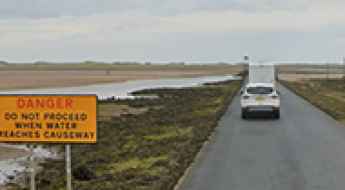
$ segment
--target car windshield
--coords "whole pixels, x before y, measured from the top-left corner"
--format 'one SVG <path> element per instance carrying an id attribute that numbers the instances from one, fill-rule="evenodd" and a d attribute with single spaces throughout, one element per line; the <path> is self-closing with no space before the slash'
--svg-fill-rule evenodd
<path id="1" fill-rule="evenodd" d="M 250 94 L 271 94 L 273 92 L 273 88 L 271 87 L 251 87 L 247 88 L 247 93 Z"/>

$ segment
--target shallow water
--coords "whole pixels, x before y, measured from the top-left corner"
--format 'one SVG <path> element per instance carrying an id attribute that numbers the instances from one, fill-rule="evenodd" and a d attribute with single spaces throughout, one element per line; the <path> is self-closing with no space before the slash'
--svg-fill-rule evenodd
<path id="1" fill-rule="evenodd" d="M 10 148 L 21 150 L 25 150 L 28 154 L 26 156 L 20 157 L 13 159 L 4 160 L 0 160 L 0 185 L 1 185 L 9 181 L 9 177 L 15 177 L 16 175 L 21 173 L 25 171 L 28 164 L 28 159 L 30 152 L 29 148 L 25 145 L 24 144 L 18 145 L 14 145 L 10 144 L 0 143 L 0 151 L 3 147 Z M 42 146 L 37 146 L 33 151 L 33 157 L 38 160 L 48 158 L 58 158 L 58 154 L 55 152 L 51 150 L 44 149 Z"/>
<path id="2" fill-rule="evenodd" d="M 74 87 L 53 88 L 39 89 L 15 90 L 7 91 L 0 91 L 0 94 L 96 94 L 99 99 L 106 99 L 111 97 L 122 98 L 133 98 L 130 94 L 132 92 L 145 89 L 162 88 L 170 87 L 171 88 L 177 88 L 198 86 L 206 83 L 222 81 L 229 80 L 238 80 L 239 77 L 231 75 L 227 75 L 223 76 L 210 76 L 194 78 L 169 79 L 151 80 L 146 80 L 130 81 L 122 83 L 99 84 L 86 86 Z"/>

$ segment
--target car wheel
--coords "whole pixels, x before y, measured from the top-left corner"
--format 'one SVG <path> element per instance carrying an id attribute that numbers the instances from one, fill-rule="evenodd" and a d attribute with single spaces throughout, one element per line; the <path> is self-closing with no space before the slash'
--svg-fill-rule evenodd
<path id="1" fill-rule="evenodd" d="M 242 119 L 247 119 L 248 118 L 247 113 L 245 110 L 242 110 L 241 117 L 242 115 Z"/>
<path id="2" fill-rule="evenodd" d="M 280 119 L 280 110 L 275 110 L 273 113 L 273 117 L 276 119 Z"/>

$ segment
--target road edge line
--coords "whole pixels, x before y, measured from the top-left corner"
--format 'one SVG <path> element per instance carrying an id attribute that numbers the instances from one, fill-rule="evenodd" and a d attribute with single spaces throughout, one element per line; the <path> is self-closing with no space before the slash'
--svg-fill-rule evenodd
<path id="1" fill-rule="evenodd" d="M 201 156 L 205 153 L 207 148 L 210 144 L 211 142 L 215 137 L 216 130 L 215 132 L 214 130 L 208 139 L 208 140 L 204 142 L 200 150 L 195 157 L 193 161 L 190 165 L 185 171 L 184 173 L 177 182 L 173 190 L 180 190 L 181 188 L 181 187 L 187 178 L 191 173 L 197 163 L 200 162 L 201 158 Z"/>
<path id="2" fill-rule="evenodd" d="M 332 119 L 339 125 L 343 127 L 345 127 L 345 124 L 344 124 L 339 121 L 331 114 L 325 109 L 321 107 L 316 105 L 313 103 L 302 94 L 300 93 L 296 90 L 291 87 L 284 81 L 279 81 L 279 84 L 286 88 L 287 89 L 295 95 L 301 98 L 312 106 L 317 109 L 323 113 L 324 113 Z"/>
<path id="3" fill-rule="evenodd" d="M 184 172 L 175 185 L 173 189 L 174 190 L 180 190 L 185 181 L 189 176 L 194 168 L 195 168 L 196 164 L 200 162 L 201 158 L 201 157 L 206 151 L 208 147 L 214 139 L 217 131 L 215 130 L 219 127 L 219 123 L 228 111 L 230 111 L 231 114 L 231 106 L 235 97 L 239 95 L 240 88 L 241 88 L 243 84 L 243 79 L 242 81 L 239 89 L 237 89 L 237 92 L 232 95 L 225 111 L 220 119 L 218 120 L 217 125 L 211 133 L 206 141 L 205 141 L 193 160 L 189 166 Z"/>

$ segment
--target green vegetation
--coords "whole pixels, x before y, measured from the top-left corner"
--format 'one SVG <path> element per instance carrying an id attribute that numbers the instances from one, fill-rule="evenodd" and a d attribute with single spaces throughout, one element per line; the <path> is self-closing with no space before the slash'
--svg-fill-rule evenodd
<path id="1" fill-rule="evenodd" d="M 301 96 L 324 111 L 329 114 L 337 120 L 345 124 L 345 81 L 341 79 L 332 80 L 320 79 L 315 79 L 313 80 L 306 80 L 294 82 L 281 81 L 283 82 L 280 82 L 292 90 L 297 94 Z"/>
<path id="2" fill-rule="evenodd" d="M 100 102 L 98 105 L 98 111 L 99 111 L 98 115 L 98 119 L 104 121 L 113 119 L 111 118 L 113 117 L 120 116 L 124 114 L 138 114 L 146 112 L 149 109 L 147 108 L 134 108 L 127 105 L 110 104 L 106 102 L 104 103 Z"/>
<path id="3" fill-rule="evenodd" d="M 94 145 L 73 145 L 72 150 L 73 174 L 74 188 L 80 190 L 112 190 L 116 189 L 127 190 L 172 190 L 177 182 L 193 161 L 203 144 L 209 137 L 234 96 L 240 87 L 241 81 L 231 81 L 215 84 L 209 84 L 201 87 L 177 89 L 167 89 L 145 90 L 134 93 L 143 95 L 155 94 L 160 98 L 154 99 L 145 99 L 125 100 L 102 102 L 100 109 L 108 109 L 100 112 L 106 114 L 107 119 L 99 119 L 99 142 Z M 41 165 L 44 169 L 37 177 L 38 189 L 51 190 L 63 190 L 65 182 L 64 160 L 49 160 Z M 109 105 L 125 105 L 127 111 L 117 116 L 109 116 Z M 139 110 L 146 111 L 131 113 L 131 110 Z"/>

